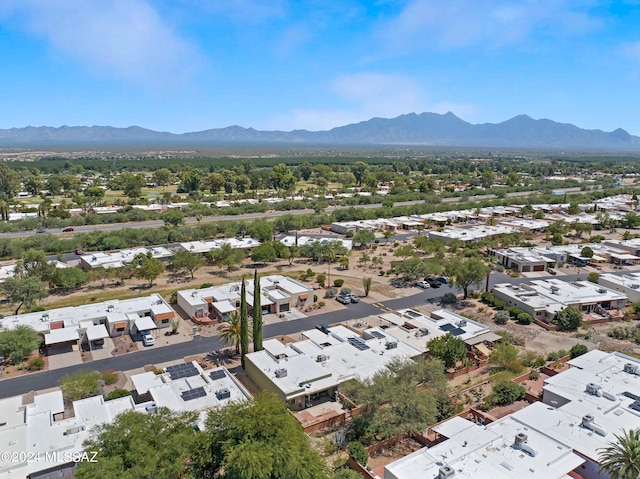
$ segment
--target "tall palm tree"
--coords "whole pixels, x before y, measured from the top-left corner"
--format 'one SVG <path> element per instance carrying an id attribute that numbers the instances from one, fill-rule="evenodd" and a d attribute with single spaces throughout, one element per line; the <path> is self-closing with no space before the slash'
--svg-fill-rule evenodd
<path id="1" fill-rule="evenodd" d="M 623 430 L 621 435 L 614 435 L 617 441 L 609 443 L 607 447 L 599 449 L 600 471 L 607 473 L 610 479 L 637 479 L 640 475 L 640 430 L 634 430 Z"/>
<path id="2" fill-rule="evenodd" d="M 240 353 L 241 324 L 239 312 L 232 312 L 229 317 L 229 321 L 218 326 L 219 336 L 223 343 L 229 346 L 235 346 L 235 353 L 236 355 Z"/>

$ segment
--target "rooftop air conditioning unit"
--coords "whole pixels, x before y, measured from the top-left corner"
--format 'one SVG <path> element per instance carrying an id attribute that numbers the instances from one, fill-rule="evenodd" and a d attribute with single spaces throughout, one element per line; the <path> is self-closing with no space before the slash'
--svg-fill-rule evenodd
<path id="1" fill-rule="evenodd" d="M 634 283 L 635 284 L 631 284 L 630 287 L 632 289 L 640 289 L 640 284 Z"/>
<path id="2" fill-rule="evenodd" d="M 316 362 L 323 362 L 327 360 L 328 359 L 326 355 L 322 354 L 318 354 L 320 355 L 317 355 Z"/>
<path id="3" fill-rule="evenodd" d="M 623 371 L 630 374 L 637 374 L 638 372 L 638 366 L 633 364 L 634 363 L 626 363 L 624 366 Z"/>
<path id="4" fill-rule="evenodd" d="M 286 368 L 280 368 L 275 370 L 275 374 L 276 378 L 282 378 L 287 377 L 287 375 L 288 373 Z"/>
<path id="5" fill-rule="evenodd" d="M 223 388 L 215 392 L 215 394 L 217 399 L 220 400 L 225 399 L 229 399 L 231 395 L 230 390 L 227 388 Z"/>
<path id="6" fill-rule="evenodd" d="M 419 328 L 417 332 L 416 330 L 415 336 L 417 337 L 420 337 L 429 335 L 429 330 L 426 328 Z"/>
<path id="7" fill-rule="evenodd" d="M 467 324 L 467 320 L 463 319 L 464 320 L 460 320 L 457 325 L 459 326 L 457 327 L 465 327 Z"/>
<path id="8" fill-rule="evenodd" d="M 517 446 L 521 446 L 520 445 L 527 442 L 528 438 L 527 434 L 523 433 L 519 433 L 515 435 L 515 440 L 514 444 Z"/>
<path id="9" fill-rule="evenodd" d="M 397 341 L 387 341 L 385 345 L 386 349 L 388 350 L 392 349 L 396 349 L 398 345 Z"/>
<path id="10" fill-rule="evenodd" d="M 604 437 L 607 434 L 605 430 L 595 423 L 595 419 L 593 415 L 589 414 L 583 416 L 581 424 L 582 427 L 596 433 L 597 434 Z"/>
<path id="11" fill-rule="evenodd" d="M 588 383 L 586 387 L 586 393 L 590 394 L 591 395 L 600 397 L 602 394 L 601 390 L 602 386 L 599 385 L 594 383 Z"/>
<path id="12" fill-rule="evenodd" d="M 455 472 L 455 470 L 451 467 L 446 465 L 439 468 L 438 477 L 438 479 L 448 479 L 454 476 Z"/>

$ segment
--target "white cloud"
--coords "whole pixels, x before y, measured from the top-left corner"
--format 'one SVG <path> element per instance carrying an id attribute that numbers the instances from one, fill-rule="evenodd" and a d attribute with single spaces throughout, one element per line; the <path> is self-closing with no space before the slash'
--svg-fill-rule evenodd
<path id="1" fill-rule="evenodd" d="M 530 0 L 515 2 L 507 0 L 411 0 L 396 15 L 383 21 L 378 27 L 377 34 L 380 40 L 389 48 L 394 50 L 437 49 L 447 50 L 472 46 L 497 47 L 522 41 L 536 32 L 545 32 L 548 36 L 581 34 L 596 28 L 601 22 L 589 14 L 590 2 L 579 2 L 568 0 L 546 0 L 542 2 Z"/>
<path id="2" fill-rule="evenodd" d="M 46 41 L 52 50 L 78 61 L 96 74 L 117 77 L 146 87 L 163 88 L 179 83 L 186 79 L 200 63 L 200 57 L 195 48 L 177 34 L 159 15 L 146 0 L 6 0 L 0 11 L 15 24 Z"/>
<path id="3" fill-rule="evenodd" d="M 300 108 L 275 117 L 269 122 L 268 127 L 288 130 L 293 129 L 326 130 L 334 127 L 367 120 L 374 117 L 391 118 L 411 112 L 421 113 L 426 111 L 441 113 L 451 111 L 458 115 L 475 114 L 476 108 L 472 105 L 459 104 L 450 102 L 429 102 L 426 93 L 420 83 L 413 78 L 406 76 L 365 72 L 340 77 L 331 82 L 331 89 L 334 95 L 331 103 L 338 103 L 340 107 L 323 109 L 313 108 L 308 109 Z"/>

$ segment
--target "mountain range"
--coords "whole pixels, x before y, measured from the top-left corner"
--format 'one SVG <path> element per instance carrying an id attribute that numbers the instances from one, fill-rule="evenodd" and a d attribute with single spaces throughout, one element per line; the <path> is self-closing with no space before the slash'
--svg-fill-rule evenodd
<path id="1" fill-rule="evenodd" d="M 290 131 L 264 131 L 236 126 L 179 134 L 155 131 L 135 126 L 124 128 L 101 126 L 26 127 L 22 128 L 0 129 L 0 147 L 85 146 L 144 146 L 151 147 L 262 144 L 303 145 L 403 145 L 411 146 L 521 148 L 555 149 L 559 148 L 609 150 L 640 150 L 640 137 L 631 135 L 621 128 L 611 132 L 581 129 L 572 124 L 560 123 L 546 119 L 534 119 L 526 115 L 520 115 L 500 123 L 470 124 L 452 113 L 440 114 L 426 112 L 421 114 L 411 113 L 389 119 L 376 118 L 323 131 L 294 130 Z"/>

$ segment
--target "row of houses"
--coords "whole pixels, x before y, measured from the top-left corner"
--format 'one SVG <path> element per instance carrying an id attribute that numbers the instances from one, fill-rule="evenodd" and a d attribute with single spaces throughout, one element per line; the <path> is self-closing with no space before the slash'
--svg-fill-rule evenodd
<path id="1" fill-rule="evenodd" d="M 392 361 L 399 359 L 406 360 L 423 355 L 428 351 L 427 341 L 446 334 L 450 334 L 463 340 L 469 348 L 483 349 L 488 353 L 487 346 L 501 339 L 485 326 L 446 310 L 439 310 L 427 316 L 411 309 L 380 315 L 380 321 L 386 328 L 377 327 L 366 329 L 362 333 L 342 325 L 330 327 L 326 326 L 302 332 L 303 340 L 286 344 L 276 339 L 265 340 L 263 344 L 264 350 L 245 355 L 245 366 L 248 376 L 262 389 L 272 391 L 284 400 L 292 410 L 297 410 L 314 405 L 316 401 L 335 397 L 343 383 L 352 379 L 363 380 L 370 379 Z"/>
<path id="2" fill-rule="evenodd" d="M 595 350 L 569 361 L 570 369 L 544 380 L 542 400 L 489 424 L 484 424 L 456 416 L 430 429 L 442 440 L 432 447 L 421 449 L 384 467 L 384 479 L 420 479 L 425 477 L 443 479 L 462 477 L 467 478 L 551 478 L 602 479 L 607 476 L 599 471 L 601 448 L 605 447 L 625 430 L 640 428 L 640 376 L 640 360 L 625 355 Z"/>
<path id="3" fill-rule="evenodd" d="M 534 319 L 549 323 L 554 319 L 557 312 L 570 305 L 586 315 L 598 315 L 605 318 L 614 315 L 621 315 L 628 298 L 627 294 L 588 281 L 577 281 L 567 282 L 552 278 L 554 279 L 533 280 L 526 284 L 518 284 L 504 283 L 495 285 L 492 290 L 493 295 L 505 302 L 509 306 L 516 307 L 531 315 Z"/>
<path id="4" fill-rule="evenodd" d="M 202 429 L 208 410 L 248 400 L 250 396 L 244 387 L 223 367 L 205 371 L 194 361 L 167 367 L 159 374 L 151 372 L 134 375 L 130 378 L 135 389 L 134 396 L 128 396 L 107 401 L 100 395 L 72 402 L 71 408 L 65 408 L 61 390 L 35 395 L 30 403 L 25 403 L 26 396 L 16 396 L 0 400 L 0 442 L 3 446 L 3 453 L 0 459 L 0 479 L 72 477 L 76 461 L 83 457 L 84 448 L 83 442 L 91 437 L 92 428 L 115 421 L 117 415 L 130 411 L 153 415 L 159 408 L 165 407 L 177 412 L 197 411 L 201 414 L 197 426 Z M 93 459 L 90 452 L 85 460 Z"/>

